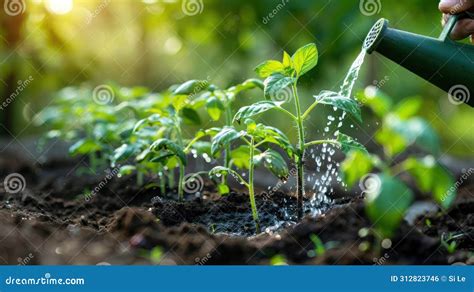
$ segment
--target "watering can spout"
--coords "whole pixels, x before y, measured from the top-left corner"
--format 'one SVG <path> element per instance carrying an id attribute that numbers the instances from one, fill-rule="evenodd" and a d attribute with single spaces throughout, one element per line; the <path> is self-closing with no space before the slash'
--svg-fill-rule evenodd
<path id="1" fill-rule="evenodd" d="M 390 28 L 387 20 L 383 19 L 377 21 L 368 34 L 364 42 L 363 48 L 370 54 L 376 52 L 388 58 L 423 78 L 429 82 L 449 93 L 449 97 L 450 101 L 456 104 L 466 103 L 474 108 L 474 45 L 467 44 L 453 41 L 449 38 L 449 34 L 458 20 L 462 18 L 472 18 L 473 15 L 469 13 L 458 14 L 451 16 L 440 37 L 436 39 Z"/>

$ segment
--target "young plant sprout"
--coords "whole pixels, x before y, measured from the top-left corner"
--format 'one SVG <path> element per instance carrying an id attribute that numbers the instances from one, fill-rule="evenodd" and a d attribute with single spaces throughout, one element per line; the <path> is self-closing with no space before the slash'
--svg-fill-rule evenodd
<path id="1" fill-rule="evenodd" d="M 375 134 L 375 140 L 382 145 L 384 152 L 384 158 L 358 150 L 350 151 L 341 166 L 342 175 L 347 185 L 351 186 L 358 182 L 366 194 L 366 212 L 368 216 L 374 223 L 381 236 L 390 237 L 398 227 L 413 199 L 413 193 L 407 185 L 398 176 L 402 173 L 409 173 L 422 193 L 431 193 L 435 201 L 444 209 L 449 208 L 456 196 L 453 177 L 438 163 L 436 158 L 440 152 L 439 138 L 433 128 L 422 118 L 415 116 L 422 104 L 421 98 L 415 97 L 406 99 L 394 106 L 391 99 L 374 87 L 368 87 L 365 91 L 358 94 L 358 98 L 366 104 L 383 122 Z M 401 161 L 394 163 L 394 158 L 402 153 L 408 146 L 415 146 L 429 153 L 428 155 L 410 155 Z M 381 174 L 370 174 L 370 172 L 380 170 Z"/>
<path id="2" fill-rule="evenodd" d="M 69 153 L 73 156 L 80 155 L 86 155 L 89 159 L 89 167 L 86 172 L 95 172 L 99 169 L 107 166 L 111 154 L 122 139 L 120 130 L 124 126 L 118 123 L 121 116 L 117 114 L 114 104 L 102 104 L 93 100 L 93 90 L 85 86 L 76 88 L 69 87 L 60 91 L 55 99 L 53 104 L 45 109 L 36 117 L 36 121 L 41 125 L 46 125 L 50 130 L 46 135 L 46 139 L 59 138 L 72 143 L 69 149 Z"/>
<path id="3" fill-rule="evenodd" d="M 138 131 L 144 126 L 153 127 L 157 130 L 155 140 L 140 155 L 139 159 L 149 161 L 147 162 L 162 164 L 164 168 L 173 169 L 178 168 L 178 196 L 179 200 L 183 200 L 184 196 L 183 185 L 184 187 L 184 174 L 187 161 L 186 155 L 190 152 L 192 146 L 201 136 L 194 137 L 190 140 L 186 140 L 182 131 L 184 124 L 201 125 L 201 120 L 197 111 L 203 104 L 192 102 L 198 93 L 206 89 L 209 85 L 208 81 L 191 80 L 173 89 L 170 93 L 166 94 L 164 100 L 170 103 L 165 107 L 162 106 L 151 110 L 155 113 L 145 119 L 138 121 L 134 128 L 134 132 Z M 199 131 L 197 135 L 201 135 Z"/>
<path id="4" fill-rule="evenodd" d="M 238 95 L 242 92 L 256 88 L 264 89 L 262 81 L 255 79 L 249 79 L 241 83 L 225 89 L 220 89 L 214 85 L 210 85 L 205 92 L 201 93 L 193 102 L 196 104 L 205 103 L 205 107 L 210 118 L 216 122 L 223 119 L 225 126 L 232 126 L 233 111 L 232 110 L 233 103 L 237 95 Z M 225 168 L 231 168 L 232 152 L 231 145 L 227 145 L 223 150 L 223 159 Z M 226 194 L 230 191 L 227 184 L 227 174 L 223 174 L 221 177 L 221 181 L 218 185 L 219 194 Z M 208 135 L 214 133 L 212 130 L 211 132 L 205 133 Z"/>
<path id="5" fill-rule="evenodd" d="M 266 100 L 241 108 L 234 117 L 234 121 L 239 122 L 270 110 L 276 110 L 286 115 L 286 117 L 296 125 L 298 133 L 298 140 L 295 144 L 296 151 L 291 158 L 297 166 L 297 215 L 299 219 L 303 216 L 304 184 L 304 164 L 305 150 L 312 145 L 325 144 L 333 144 L 340 147 L 345 151 L 351 148 L 356 148 L 363 149 L 364 147 L 345 134 L 339 134 L 336 139 L 331 139 L 310 141 L 306 141 L 306 134 L 304 126 L 304 122 L 308 119 L 313 109 L 319 104 L 329 105 L 348 113 L 352 114 L 357 120 L 361 121 L 361 115 L 358 103 L 353 99 L 342 96 L 335 92 L 323 91 L 320 95 L 315 96 L 315 100 L 305 111 L 301 108 L 300 99 L 297 88 L 299 78 L 316 66 L 318 61 L 318 52 L 315 44 L 308 44 L 297 50 L 291 57 L 288 53 L 284 52 L 282 61 L 270 60 L 264 62 L 257 66 L 255 70 L 261 78 L 266 78 L 264 82 L 264 95 Z M 294 102 L 294 111 L 291 112 L 283 107 L 284 103 L 288 100 L 281 100 L 281 95 L 288 95 L 288 87 Z"/>
<path id="6" fill-rule="evenodd" d="M 210 171 L 210 176 L 221 176 L 225 174 L 230 174 L 242 184 L 246 186 L 248 190 L 253 219 L 255 223 L 257 233 L 260 232 L 260 223 L 256 204 L 254 186 L 254 169 L 258 166 L 263 166 L 272 172 L 274 175 L 283 180 L 287 180 L 289 171 L 285 160 L 279 153 L 272 149 L 268 148 L 268 144 L 273 144 L 283 148 L 290 157 L 294 154 L 294 149 L 286 136 L 279 130 L 273 127 L 257 124 L 252 119 L 245 119 L 246 129 L 240 131 L 230 126 L 226 126 L 219 131 L 212 140 L 211 150 L 212 154 L 217 154 L 221 148 L 225 148 L 234 141 L 239 139 L 245 143 L 244 146 L 237 148 L 245 151 L 241 153 L 243 162 L 242 166 L 248 169 L 248 178 L 247 182 L 239 173 L 228 167 L 219 166 L 214 168 Z M 263 152 L 261 148 L 265 149 Z"/>

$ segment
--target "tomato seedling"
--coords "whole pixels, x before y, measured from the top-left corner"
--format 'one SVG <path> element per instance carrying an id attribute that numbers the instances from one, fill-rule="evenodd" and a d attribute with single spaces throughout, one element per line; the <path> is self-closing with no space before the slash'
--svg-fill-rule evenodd
<path id="1" fill-rule="evenodd" d="M 315 97 L 315 101 L 303 112 L 300 103 L 300 99 L 297 88 L 299 78 L 316 66 L 318 61 L 318 52 L 315 44 L 309 44 L 299 48 L 291 57 L 287 52 L 283 52 L 283 61 L 268 60 L 257 66 L 255 70 L 261 78 L 265 78 L 264 85 L 264 95 L 266 100 L 261 101 L 239 109 L 234 118 L 235 123 L 271 110 L 276 110 L 282 113 L 296 125 L 298 132 L 298 140 L 295 146 L 296 150 L 294 154 L 291 158 L 295 163 L 297 167 L 297 215 L 299 219 L 303 217 L 304 183 L 304 164 L 305 150 L 310 146 L 322 144 L 332 144 L 342 148 L 343 151 L 353 148 L 365 149 L 364 147 L 349 136 L 340 133 L 336 139 L 328 139 L 322 140 L 306 141 L 306 135 L 304 125 L 304 121 L 308 119 L 312 111 L 319 104 L 329 105 L 348 113 L 352 114 L 357 120 L 361 121 L 361 114 L 359 106 L 356 100 L 346 97 L 334 92 L 324 91 Z M 281 98 L 290 95 L 294 102 L 294 109 L 293 113 L 283 107 L 283 104 L 287 102 L 289 98 Z"/>
<path id="2" fill-rule="evenodd" d="M 248 79 L 241 83 L 230 87 L 226 89 L 221 89 L 215 85 L 210 85 L 205 92 L 202 92 L 198 97 L 194 99 L 194 104 L 204 104 L 209 117 L 215 122 L 223 119 L 225 126 L 232 126 L 233 109 L 232 111 L 234 100 L 240 93 L 257 88 L 263 89 L 263 82 L 257 79 Z M 225 168 L 230 168 L 232 152 L 231 145 L 227 145 L 223 150 L 223 159 Z M 218 185 L 219 194 L 226 194 L 230 191 L 227 185 L 227 174 L 222 174 L 221 181 Z M 212 137 L 215 131 L 209 131 L 205 134 Z"/>

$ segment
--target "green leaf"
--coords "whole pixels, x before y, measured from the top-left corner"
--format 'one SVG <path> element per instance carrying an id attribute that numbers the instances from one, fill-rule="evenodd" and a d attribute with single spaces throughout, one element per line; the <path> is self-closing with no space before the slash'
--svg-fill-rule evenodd
<path id="1" fill-rule="evenodd" d="M 210 84 L 207 80 L 190 80 L 186 82 L 177 87 L 173 92 L 174 95 L 191 95 L 196 94 L 208 88 Z"/>
<path id="2" fill-rule="evenodd" d="M 119 170 L 119 174 L 122 176 L 130 175 L 131 174 L 136 170 L 136 166 L 132 165 L 123 165 L 125 166 L 121 166 Z"/>
<path id="3" fill-rule="evenodd" d="M 260 77 L 265 78 L 275 73 L 279 73 L 284 71 L 284 66 L 281 62 L 274 60 L 268 60 L 258 65 L 255 69 L 255 71 Z"/>
<path id="4" fill-rule="evenodd" d="M 287 163 L 279 153 L 271 149 L 267 149 L 266 151 L 260 154 L 254 155 L 253 160 L 256 166 L 262 165 L 266 168 L 270 170 L 273 174 L 282 180 L 287 180 L 289 174 L 288 169 Z"/>
<path id="5" fill-rule="evenodd" d="M 271 101 L 261 101 L 254 104 L 240 108 L 234 117 L 233 122 L 236 122 L 240 124 L 241 120 L 243 119 L 250 118 L 254 116 L 262 113 L 279 106 L 279 104 L 275 102 Z"/>
<path id="6" fill-rule="evenodd" d="M 288 138 L 283 132 L 278 129 L 274 127 L 268 126 L 261 124 L 257 124 L 252 132 L 249 128 L 247 131 L 252 135 L 265 141 L 269 143 L 275 144 L 277 145 L 286 151 L 289 157 L 292 157 L 295 152 L 295 148 L 291 143 Z"/>
<path id="7" fill-rule="evenodd" d="M 376 139 L 385 146 L 389 145 L 394 142 L 392 141 L 393 133 L 403 138 L 404 142 L 403 144 L 397 141 L 400 145 L 391 148 L 395 148 L 394 155 L 405 149 L 409 145 L 414 144 L 436 156 L 440 153 L 440 144 L 438 136 L 434 130 L 424 119 L 417 117 L 403 121 L 394 115 L 389 115 L 384 121 L 385 133 L 380 136 L 376 135 Z"/>
<path id="8" fill-rule="evenodd" d="M 267 99 L 271 99 L 275 101 L 288 101 L 291 99 L 292 93 L 291 89 L 287 88 L 294 82 L 294 78 L 285 76 L 285 75 L 278 73 L 272 75 L 265 79 L 264 84 L 264 94 Z"/>
<path id="9" fill-rule="evenodd" d="M 411 118 L 416 115 L 419 111 L 423 103 L 423 101 L 420 97 L 416 96 L 414 97 L 406 98 L 401 101 L 401 102 L 397 104 L 393 112 L 396 115 L 402 120 L 405 120 Z"/>
<path id="10" fill-rule="evenodd" d="M 192 145 L 192 149 L 194 149 L 195 150 L 197 154 L 206 154 L 211 155 L 211 143 L 207 141 L 197 141 Z"/>
<path id="11" fill-rule="evenodd" d="M 318 59 L 318 51 L 316 46 L 313 42 L 300 48 L 293 54 L 292 59 L 293 67 L 299 77 L 309 71 L 317 65 Z"/>
<path id="12" fill-rule="evenodd" d="M 373 161 L 371 157 L 368 153 L 358 150 L 351 150 L 347 155 L 345 159 L 341 165 L 341 172 L 345 183 L 350 187 L 351 187 L 357 182 L 365 175 L 369 173 L 373 169 L 374 165 Z"/>
<path id="13" fill-rule="evenodd" d="M 207 100 L 206 107 L 208 113 L 212 120 L 217 121 L 220 119 L 222 113 L 225 109 L 223 104 L 217 97 L 213 96 Z"/>
<path id="14" fill-rule="evenodd" d="M 100 150 L 101 149 L 101 145 L 96 141 L 91 139 L 82 139 L 71 145 L 69 149 L 69 153 L 72 155 L 76 155 L 92 153 Z"/>
<path id="15" fill-rule="evenodd" d="M 329 91 L 322 91 L 319 95 L 315 96 L 316 100 L 321 104 L 331 105 L 334 107 L 344 111 L 350 114 L 354 117 L 360 122 L 362 122 L 361 111 L 358 103 L 356 100 L 342 96 L 335 92 Z"/>
<path id="16" fill-rule="evenodd" d="M 242 137 L 245 133 L 241 131 L 237 131 L 232 127 L 225 126 L 219 133 L 216 134 L 212 140 L 211 148 L 211 152 L 214 157 L 221 148 L 227 145 L 233 141 Z"/>
<path id="17" fill-rule="evenodd" d="M 236 166 L 237 168 L 242 169 L 247 169 L 249 168 L 250 150 L 248 145 L 242 145 L 232 150 L 230 154 L 232 164 Z"/>
<path id="18" fill-rule="evenodd" d="M 225 195 L 230 193 L 230 188 L 225 184 L 221 183 L 217 185 L 217 188 L 220 195 Z"/>
<path id="19" fill-rule="evenodd" d="M 362 152 L 367 153 L 365 146 L 356 141 L 351 137 L 347 135 L 340 133 L 339 132 L 337 139 L 340 145 L 341 149 L 345 154 L 349 153 L 349 151 L 354 150 L 358 150 Z"/>
<path id="20" fill-rule="evenodd" d="M 123 161 L 128 159 L 138 151 L 139 151 L 139 148 L 134 144 L 122 144 L 121 146 L 114 150 L 114 152 L 111 158 L 111 159 L 114 165 L 116 162 Z"/>
<path id="21" fill-rule="evenodd" d="M 169 151 L 165 150 L 164 150 L 154 156 L 150 156 L 149 162 L 155 163 L 159 163 L 165 165 L 167 165 L 170 158 L 175 157 L 175 154 Z M 171 167 L 169 168 L 173 168 L 175 167 Z"/>
<path id="22" fill-rule="evenodd" d="M 232 93 L 232 94 L 236 95 L 242 91 L 257 88 L 264 89 L 264 85 L 262 81 L 261 80 L 252 78 L 253 79 L 248 79 L 243 82 L 243 83 L 230 87 L 227 91 Z"/>
<path id="23" fill-rule="evenodd" d="M 139 162 L 143 161 L 150 153 L 152 153 L 149 147 L 145 149 L 142 152 L 136 156 L 136 161 Z"/>
<path id="24" fill-rule="evenodd" d="M 178 111 L 179 111 L 188 104 L 188 95 L 175 95 L 172 100 L 171 103 L 175 110 Z"/>
<path id="25" fill-rule="evenodd" d="M 189 125 L 199 125 L 201 124 L 201 120 L 199 114 L 193 109 L 188 107 L 184 107 L 183 109 L 182 107 L 181 113 L 183 117 L 185 123 Z"/>
<path id="26" fill-rule="evenodd" d="M 366 191 L 366 212 L 369 218 L 375 225 L 384 237 L 391 237 L 398 227 L 413 199 L 413 193 L 407 186 L 396 178 L 383 174 L 379 175 L 373 175 L 372 179 L 376 181 L 375 185 Z"/>
<path id="27" fill-rule="evenodd" d="M 357 97 L 358 101 L 364 105 L 369 107 L 379 118 L 383 118 L 388 114 L 392 107 L 392 101 L 390 97 L 386 95 L 375 86 L 368 86 L 365 90 L 357 93 Z"/>
<path id="28" fill-rule="evenodd" d="M 283 53 L 283 62 L 282 62 L 285 68 L 289 67 L 291 68 L 293 67 L 293 63 L 291 59 L 291 57 L 285 50 Z"/>
<path id="29" fill-rule="evenodd" d="M 153 144 L 149 148 L 153 151 L 159 151 L 166 150 L 174 155 L 176 155 L 180 160 L 183 165 L 186 165 L 186 156 L 183 150 L 180 146 L 168 139 L 160 139 L 153 142 Z"/>
<path id="30" fill-rule="evenodd" d="M 404 164 L 405 169 L 412 175 L 419 189 L 424 193 L 431 193 L 435 201 L 445 209 L 449 208 L 453 202 L 456 196 L 456 189 L 453 177 L 441 166 L 437 164 L 433 156 L 429 155 L 422 159 L 410 158 L 405 161 Z"/>

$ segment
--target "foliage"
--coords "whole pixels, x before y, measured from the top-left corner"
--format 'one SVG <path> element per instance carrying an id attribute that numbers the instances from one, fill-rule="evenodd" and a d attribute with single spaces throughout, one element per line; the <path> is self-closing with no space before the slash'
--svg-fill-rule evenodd
<path id="1" fill-rule="evenodd" d="M 433 199 L 444 209 L 449 208 L 457 194 L 452 188 L 454 181 L 452 176 L 437 160 L 440 150 L 439 140 L 437 134 L 425 120 L 420 117 L 416 116 L 421 106 L 421 101 L 419 97 L 411 97 L 395 105 L 388 96 L 373 87 L 370 87 L 358 94 L 358 98 L 368 106 L 382 122 L 380 127 L 375 134 L 375 140 L 383 146 L 384 156 L 382 157 L 355 149 L 350 151 L 341 166 L 341 171 L 347 185 L 351 186 L 360 180 L 361 186 L 366 193 L 366 211 L 368 216 L 374 223 L 383 236 L 391 236 L 398 227 L 405 212 L 412 203 L 414 195 L 408 187 L 398 176 L 402 173 L 409 173 L 420 191 L 426 194 L 431 194 Z M 419 155 L 408 154 L 400 161 L 399 157 L 410 146 L 417 148 L 428 154 Z M 367 174 L 378 169 L 382 173 L 378 175 L 373 175 L 371 185 L 367 180 Z"/>
<path id="2" fill-rule="evenodd" d="M 300 103 L 300 99 L 297 89 L 298 82 L 301 76 L 308 72 L 316 66 L 318 62 L 318 51 L 315 44 L 311 43 L 299 48 L 291 57 L 287 52 L 283 52 L 283 56 L 282 61 L 272 60 L 268 60 L 263 62 L 254 69 L 260 77 L 265 78 L 264 85 L 264 95 L 266 100 L 258 102 L 240 109 L 234 117 L 234 121 L 239 122 L 244 119 L 253 117 L 270 110 L 276 110 L 285 114 L 287 118 L 294 122 L 298 130 L 298 141 L 294 145 L 295 151 L 289 155 L 297 167 L 297 198 L 298 202 L 297 211 L 298 218 L 302 218 L 303 212 L 304 188 L 304 162 L 305 150 L 312 145 L 323 144 L 332 144 L 338 146 L 345 152 L 353 148 L 364 149 L 364 147 L 348 136 L 340 133 L 336 139 L 322 140 L 318 140 L 307 142 L 304 122 L 318 104 L 329 105 L 336 108 L 353 115 L 357 120 L 361 121 L 361 115 L 359 106 L 357 102 L 349 97 L 342 96 L 337 93 L 326 91 L 321 92 L 318 96 L 315 96 L 315 100 L 303 113 Z M 293 113 L 284 108 L 284 104 L 292 99 L 293 100 L 295 109 Z"/>

